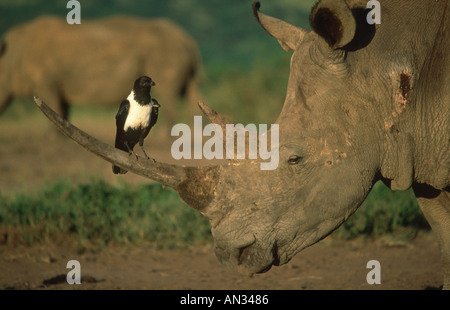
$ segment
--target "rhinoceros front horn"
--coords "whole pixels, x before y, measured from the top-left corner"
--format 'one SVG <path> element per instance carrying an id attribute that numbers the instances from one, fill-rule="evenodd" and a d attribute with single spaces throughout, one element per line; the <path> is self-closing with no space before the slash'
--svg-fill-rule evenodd
<path id="1" fill-rule="evenodd" d="M 152 179 L 176 190 L 182 199 L 186 201 L 188 205 L 202 212 L 214 197 L 215 188 L 218 178 L 218 166 L 200 167 L 188 167 L 164 163 L 156 162 L 142 158 L 138 160 L 133 156 L 129 156 L 129 154 L 97 139 L 84 132 L 69 122 L 65 120 L 44 103 L 40 98 L 34 96 L 34 100 L 45 116 L 51 121 L 67 136 L 88 150 L 100 157 L 122 168 L 148 178 Z"/>

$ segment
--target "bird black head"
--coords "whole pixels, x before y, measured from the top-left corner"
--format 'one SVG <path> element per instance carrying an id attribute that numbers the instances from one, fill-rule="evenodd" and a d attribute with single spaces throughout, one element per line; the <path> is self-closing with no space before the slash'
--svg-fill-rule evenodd
<path id="1" fill-rule="evenodd" d="M 135 90 L 139 90 L 140 89 L 149 91 L 151 87 L 156 85 L 155 83 L 150 77 L 146 76 L 141 76 L 136 80 L 134 84 L 134 88 Z"/>
<path id="2" fill-rule="evenodd" d="M 150 94 L 150 90 L 152 86 L 155 86 L 155 82 L 150 78 L 147 76 L 141 76 L 135 81 L 133 89 L 134 94 L 134 98 L 138 103 L 143 105 L 148 104 L 149 104 L 151 99 Z"/>

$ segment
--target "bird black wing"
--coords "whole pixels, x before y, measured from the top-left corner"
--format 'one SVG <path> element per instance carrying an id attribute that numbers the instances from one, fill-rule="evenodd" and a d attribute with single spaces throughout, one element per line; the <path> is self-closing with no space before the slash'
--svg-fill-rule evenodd
<path id="1" fill-rule="evenodd" d="M 130 102 L 126 99 L 124 100 L 123 100 L 116 115 L 116 125 L 118 125 L 118 123 L 123 121 L 122 127 L 122 129 L 125 123 L 126 119 L 126 118 L 128 114 L 130 106 Z"/>
<path id="2" fill-rule="evenodd" d="M 160 105 L 157 100 L 152 98 L 152 109 L 150 121 L 149 128 L 151 129 L 156 123 L 158 118 L 158 114 Z"/>
<path id="3" fill-rule="evenodd" d="M 124 127 L 129 110 L 130 106 L 130 102 L 128 100 L 124 100 L 121 104 L 115 118 L 116 118 L 116 128 L 115 147 L 124 151 L 128 152 L 128 148 L 125 143 L 125 136 Z M 113 164 L 113 173 L 118 174 L 125 174 L 127 171 Z"/>
<path id="4" fill-rule="evenodd" d="M 123 150 L 127 151 L 127 149 L 124 143 L 125 143 L 125 136 L 124 127 L 129 110 L 130 104 L 131 103 L 127 100 L 122 101 L 122 102 L 116 115 L 116 132 L 115 147 Z"/>
<path id="5" fill-rule="evenodd" d="M 150 116 L 150 120 L 149 125 L 145 130 L 143 133 L 142 137 L 145 138 L 149 133 L 152 127 L 156 124 L 158 117 L 159 108 L 160 106 L 157 100 L 152 98 L 151 100 L 152 102 L 152 110 Z"/>

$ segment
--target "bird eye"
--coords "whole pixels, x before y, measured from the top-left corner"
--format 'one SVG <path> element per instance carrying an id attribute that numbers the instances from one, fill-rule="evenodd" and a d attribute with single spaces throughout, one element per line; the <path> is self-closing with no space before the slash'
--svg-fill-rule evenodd
<path id="1" fill-rule="evenodd" d="M 297 155 L 294 155 L 290 156 L 288 160 L 288 164 L 292 165 L 296 165 L 296 164 L 300 163 L 300 162 L 302 159 L 302 157 Z"/>

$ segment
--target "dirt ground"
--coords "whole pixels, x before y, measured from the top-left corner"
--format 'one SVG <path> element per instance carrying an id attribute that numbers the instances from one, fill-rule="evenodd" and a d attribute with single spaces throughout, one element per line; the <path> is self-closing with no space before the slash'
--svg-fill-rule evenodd
<path id="1" fill-rule="evenodd" d="M 114 246 L 98 251 L 82 248 L 70 242 L 55 241 L 29 247 L 0 245 L 0 289 L 152 289 L 195 289 L 309 290 L 322 289 L 416 289 L 438 289 L 442 285 L 441 264 L 438 246 L 433 233 L 418 236 L 409 242 L 394 242 L 388 238 L 373 240 L 338 241 L 328 238 L 296 255 L 288 264 L 272 268 L 269 272 L 248 278 L 229 273 L 214 256 L 212 245 L 186 250 L 156 250 L 150 245 L 145 244 L 133 246 Z M 0 193 L 35 192 L 47 182 L 63 179 L 79 182 L 87 181 L 94 177 L 104 179 L 114 185 L 124 183 L 135 184 L 149 180 L 130 174 L 118 177 L 112 174 L 110 164 L 92 155 L 71 141 L 56 133 L 46 119 L 37 112 L 27 116 L 5 118 L 0 116 Z M 111 115 L 105 114 L 72 120 L 76 125 L 104 141 L 112 143 L 114 135 L 114 111 Z M 146 149 L 150 155 L 161 161 L 171 162 L 170 153 L 170 144 L 154 144 L 146 141 Z M 70 270 L 65 267 L 69 260 L 79 260 L 81 267 L 82 285 L 69 285 L 64 278 Z M 369 285 L 365 279 L 370 270 L 366 266 L 369 260 L 379 260 L 381 268 L 381 284 Z"/>
<path id="2" fill-rule="evenodd" d="M 389 290 L 394 289 L 413 290 L 438 289 L 442 285 L 441 266 L 437 244 L 433 236 L 424 236 L 406 244 L 396 245 L 388 245 L 380 241 L 372 242 L 354 241 L 345 243 L 327 240 L 306 249 L 297 255 L 286 265 L 274 267 L 266 273 L 255 275 L 250 278 L 233 274 L 227 271 L 214 256 L 212 246 L 188 250 L 156 250 L 144 245 L 129 247 L 113 247 L 100 251 L 82 251 L 60 244 L 52 244 L 30 247 L 0 248 L 0 289 L 96 289 L 203 290 L 311 290 L 324 289 Z M 66 281 L 66 275 L 71 269 L 65 268 L 69 260 L 79 260 L 81 268 L 81 285 L 69 285 Z M 366 268 L 369 260 L 378 260 L 380 264 L 381 284 L 368 284 L 366 278 L 371 269 Z"/>
<path id="3" fill-rule="evenodd" d="M 188 250 L 156 250 L 144 245 L 129 247 L 114 247 L 98 252 L 87 251 L 81 254 L 77 249 L 61 245 L 45 245 L 29 247 L 0 248 L 0 288 L 19 289 L 100 289 L 201 290 L 288 290 L 347 289 L 366 290 L 381 289 L 385 290 L 396 289 L 412 290 L 437 289 L 442 285 L 441 266 L 437 244 L 433 236 L 424 236 L 406 244 L 391 246 L 378 242 L 353 241 L 344 243 L 327 240 L 313 246 L 296 255 L 288 264 L 278 267 L 274 267 L 266 273 L 256 275 L 250 278 L 229 273 L 217 260 L 211 246 Z M 79 260 L 81 268 L 81 285 L 69 285 L 66 281 L 66 275 L 72 269 L 66 269 L 66 265 L 69 260 Z M 366 278 L 368 273 L 367 262 L 374 259 L 380 262 L 381 284 L 368 284 Z"/>

